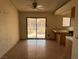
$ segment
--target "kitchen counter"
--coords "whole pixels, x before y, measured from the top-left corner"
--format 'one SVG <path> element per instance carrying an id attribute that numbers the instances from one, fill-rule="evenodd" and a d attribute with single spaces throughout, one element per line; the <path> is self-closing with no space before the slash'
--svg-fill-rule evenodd
<path id="1" fill-rule="evenodd" d="M 72 41 L 73 41 L 73 36 L 66 36 L 66 39 Z"/>
<path id="2" fill-rule="evenodd" d="M 59 33 L 68 33 L 68 31 L 66 30 L 53 30 L 54 32 Z"/>
<path id="3" fill-rule="evenodd" d="M 64 45 L 65 47 L 66 36 L 68 33 L 68 31 L 66 30 L 53 30 L 55 33 L 55 38 L 57 42 L 61 45 Z"/>

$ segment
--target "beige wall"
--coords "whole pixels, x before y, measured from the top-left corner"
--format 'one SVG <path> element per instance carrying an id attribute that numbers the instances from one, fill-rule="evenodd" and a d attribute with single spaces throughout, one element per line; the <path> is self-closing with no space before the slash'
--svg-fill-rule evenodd
<path id="1" fill-rule="evenodd" d="M 16 41 L 17 43 L 19 39 L 19 35 L 18 22 L 18 13 L 15 7 L 11 4 L 9 0 L 0 0 L 0 58 L 2 56 L 11 48 L 16 44 Z"/>
<path id="2" fill-rule="evenodd" d="M 39 13 L 33 12 L 35 13 L 31 12 L 20 12 L 19 15 L 20 19 L 19 17 L 20 21 L 20 37 L 21 39 L 25 39 L 26 37 L 26 17 L 47 17 L 47 25 L 48 29 L 51 28 L 61 28 L 62 26 L 62 17 L 60 16 L 56 16 L 51 13 L 43 13 L 37 12 Z"/>
<path id="3" fill-rule="evenodd" d="M 73 28 L 74 28 L 75 22 L 74 18 L 72 18 L 71 15 L 71 8 L 74 7 L 74 1 L 72 4 L 72 0 L 70 1 L 57 10 L 56 9 L 55 15 L 61 15 L 63 17 L 71 17 L 71 26 Z M 69 28 L 70 30 L 70 27 Z"/>
<path id="4" fill-rule="evenodd" d="M 77 5 L 77 0 L 72 0 L 73 7 L 74 5 L 76 8 L 75 14 L 75 18 L 73 18 L 74 20 L 74 38 L 73 42 L 72 55 L 72 59 L 78 59 L 78 18 L 77 20 L 78 15 L 77 12 L 78 14 L 77 10 L 78 12 Z"/>

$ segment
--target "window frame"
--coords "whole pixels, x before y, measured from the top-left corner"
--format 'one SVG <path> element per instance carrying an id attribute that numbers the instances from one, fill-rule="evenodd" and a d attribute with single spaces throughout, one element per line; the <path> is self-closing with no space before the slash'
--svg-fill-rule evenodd
<path id="1" fill-rule="evenodd" d="M 63 27 L 71 27 L 71 17 L 63 17 L 63 18 L 70 18 L 70 22 L 69 22 L 70 23 L 69 26 L 63 26 L 63 21 L 62 21 L 62 25 Z M 63 19 L 62 19 L 63 20 Z"/>

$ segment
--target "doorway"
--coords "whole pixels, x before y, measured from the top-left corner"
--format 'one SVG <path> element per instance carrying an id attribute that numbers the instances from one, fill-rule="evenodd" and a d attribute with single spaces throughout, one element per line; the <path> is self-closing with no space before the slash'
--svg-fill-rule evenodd
<path id="1" fill-rule="evenodd" d="M 27 38 L 31 38 L 29 39 L 36 38 L 44 38 L 45 40 L 46 34 L 45 36 L 46 32 L 46 18 L 42 17 L 44 18 L 40 17 L 42 18 L 36 17 L 30 17 L 32 18 L 27 18 Z"/>

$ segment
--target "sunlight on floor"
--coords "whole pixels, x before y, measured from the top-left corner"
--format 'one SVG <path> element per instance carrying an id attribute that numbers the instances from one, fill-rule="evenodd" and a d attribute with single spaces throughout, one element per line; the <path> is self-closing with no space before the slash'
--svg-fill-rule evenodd
<path id="1" fill-rule="evenodd" d="M 39 46 L 43 46 L 43 48 L 46 44 L 46 40 L 38 40 L 36 42 L 38 47 Z"/>
<path id="2" fill-rule="evenodd" d="M 27 40 L 27 44 L 29 48 L 30 44 L 31 46 L 35 45 L 39 46 L 42 45 L 40 46 L 45 46 L 46 42 L 46 40 Z"/>
<path id="3" fill-rule="evenodd" d="M 46 40 L 28 40 L 27 43 L 28 47 L 27 45 L 28 49 L 28 57 L 29 59 L 34 58 L 34 55 L 35 57 L 37 53 L 40 53 L 36 56 L 40 57 L 41 54 L 44 59 L 46 52 L 45 54 L 46 50 Z M 31 56 L 31 57 L 30 58 L 30 56 Z"/>

